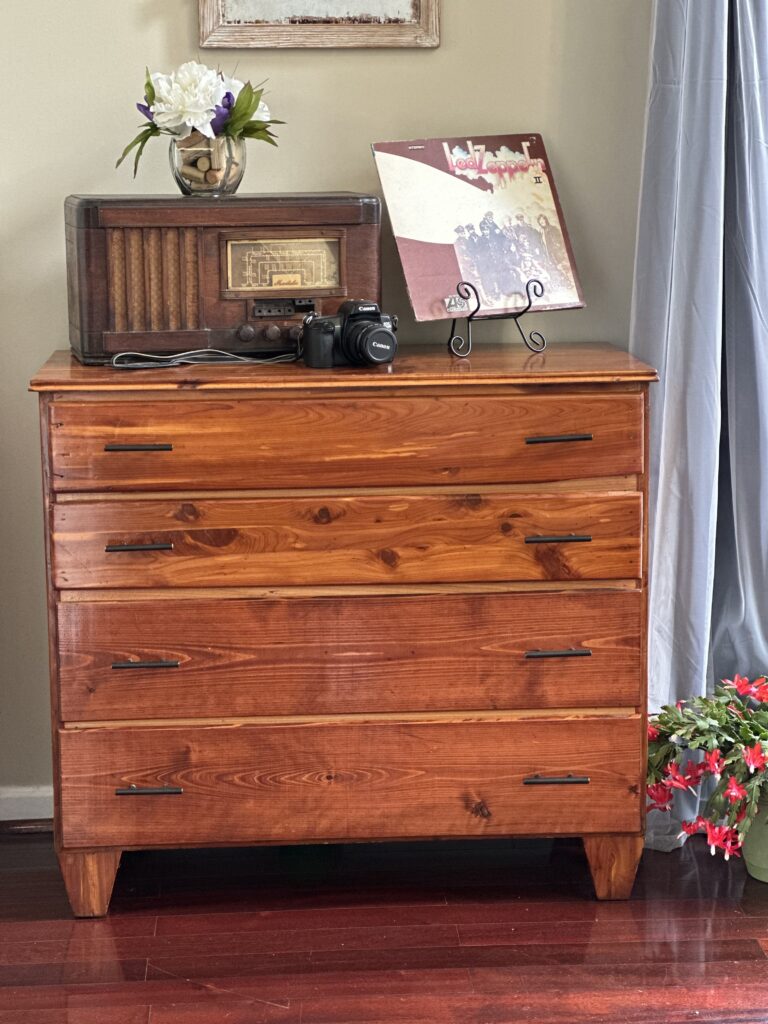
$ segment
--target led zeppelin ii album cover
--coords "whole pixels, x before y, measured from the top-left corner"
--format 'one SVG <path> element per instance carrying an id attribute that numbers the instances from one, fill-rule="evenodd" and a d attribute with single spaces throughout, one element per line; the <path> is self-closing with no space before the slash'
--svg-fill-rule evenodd
<path id="1" fill-rule="evenodd" d="M 584 303 L 569 241 L 544 144 L 539 134 L 417 140 L 374 144 L 373 151 L 416 319 L 422 321 L 452 318 L 467 311 L 467 303 L 456 293 L 459 281 L 468 281 L 476 287 L 481 303 L 480 316 L 517 312 L 527 304 L 526 282 L 537 278 L 545 288 L 542 297 L 533 301 L 533 311 L 581 307 Z"/>

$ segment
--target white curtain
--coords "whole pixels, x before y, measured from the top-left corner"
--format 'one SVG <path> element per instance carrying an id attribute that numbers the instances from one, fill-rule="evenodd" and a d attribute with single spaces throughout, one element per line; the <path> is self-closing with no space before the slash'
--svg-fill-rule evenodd
<path id="1" fill-rule="evenodd" d="M 631 351 L 660 370 L 660 381 L 651 391 L 651 493 L 649 511 L 652 539 L 650 554 L 649 697 L 651 708 L 707 689 L 714 569 L 721 406 L 722 297 L 728 25 L 727 0 L 656 0 L 646 141 L 639 219 L 631 339 Z"/>
<path id="2" fill-rule="evenodd" d="M 768 12 L 765 0 L 739 1 L 734 7 L 724 246 L 724 348 L 727 414 L 720 479 L 720 512 L 718 528 L 712 642 L 714 678 L 731 677 L 734 671 L 751 676 L 768 672 Z"/>
<path id="3" fill-rule="evenodd" d="M 660 370 L 661 383 L 652 390 L 651 434 L 649 696 L 650 709 L 711 689 L 714 681 L 737 671 L 751 676 L 768 669 L 768 171 L 768 19 L 765 0 L 656 0 L 646 141 L 639 218 L 631 339 L 631 351 Z M 649 816 L 650 844 L 668 846 L 678 823 L 658 815 Z M 674 819 L 695 815 L 697 809 L 677 802 Z"/>

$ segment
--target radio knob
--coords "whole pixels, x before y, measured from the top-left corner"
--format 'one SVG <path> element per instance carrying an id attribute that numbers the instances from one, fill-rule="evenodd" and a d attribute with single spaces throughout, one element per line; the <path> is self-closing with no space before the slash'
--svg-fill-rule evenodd
<path id="1" fill-rule="evenodd" d="M 279 326 L 275 324 L 269 324 L 264 330 L 264 335 L 266 339 L 272 342 L 280 340 L 282 336 L 282 332 Z"/>
<path id="2" fill-rule="evenodd" d="M 238 339 L 243 342 L 250 342 L 254 340 L 256 336 L 256 330 L 252 325 L 244 324 L 239 327 L 237 334 Z"/>
<path id="3" fill-rule="evenodd" d="M 290 329 L 289 334 L 289 339 L 292 341 L 297 342 L 300 340 L 302 333 L 302 328 L 299 326 L 295 326 Z"/>

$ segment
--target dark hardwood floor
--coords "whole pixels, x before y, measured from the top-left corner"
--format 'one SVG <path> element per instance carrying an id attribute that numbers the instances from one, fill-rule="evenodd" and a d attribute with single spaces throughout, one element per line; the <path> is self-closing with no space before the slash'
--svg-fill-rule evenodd
<path id="1" fill-rule="evenodd" d="M 645 853 L 631 902 L 596 903 L 580 844 L 566 841 L 401 844 L 125 853 L 108 919 L 76 922 L 70 914 L 48 836 L 0 839 L 0 1024 L 343 1024 L 385 1022 L 432 1024 L 587 1024 L 651 1024 L 764 1024 L 768 1019 L 768 886 L 747 878 L 742 865 L 711 857 L 699 838 L 673 854 Z"/>

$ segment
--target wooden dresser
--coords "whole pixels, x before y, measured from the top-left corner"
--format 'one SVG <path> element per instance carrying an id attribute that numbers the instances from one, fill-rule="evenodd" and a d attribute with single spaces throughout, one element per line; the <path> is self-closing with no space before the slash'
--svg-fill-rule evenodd
<path id="1" fill-rule="evenodd" d="M 73 911 L 79 917 L 105 914 L 122 849 L 448 837 L 583 836 L 598 897 L 627 898 L 642 846 L 645 737 L 647 402 L 654 371 L 611 345 L 562 345 L 534 357 L 517 346 L 478 346 L 469 361 L 455 360 L 442 348 L 406 349 L 393 365 L 371 370 L 312 371 L 300 365 L 129 371 L 84 366 L 57 352 L 30 384 L 40 394 L 46 510 L 57 848 Z"/>

